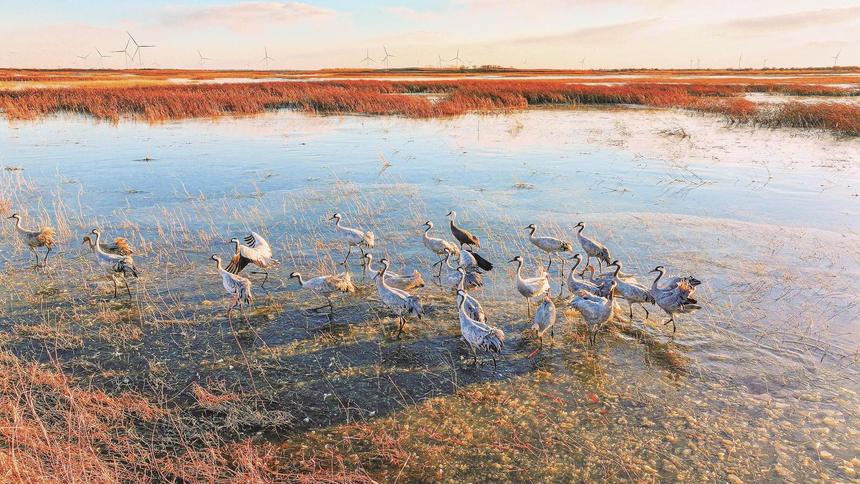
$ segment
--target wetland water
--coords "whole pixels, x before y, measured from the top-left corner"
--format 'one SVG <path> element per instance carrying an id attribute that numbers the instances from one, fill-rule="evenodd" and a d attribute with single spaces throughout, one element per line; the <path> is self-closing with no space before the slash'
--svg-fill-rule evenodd
<path id="1" fill-rule="evenodd" d="M 154 380 L 171 392 L 177 405 L 190 405 L 192 382 L 261 394 L 260 415 L 243 417 L 236 433 L 281 441 L 289 453 L 326 456 L 348 468 L 360 465 L 375 478 L 454 479 L 625 479 L 755 480 L 824 477 L 847 481 L 860 474 L 860 375 L 858 371 L 860 268 L 860 142 L 804 132 L 728 128 L 714 119 L 662 111 L 535 110 L 503 116 L 470 116 L 441 120 L 412 120 L 389 117 L 322 117 L 284 112 L 249 118 L 146 124 L 123 122 L 116 125 L 63 116 L 36 123 L 0 123 L 0 188 L 15 210 L 56 225 L 61 242 L 50 271 L 33 272 L 9 222 L 2 225 L 0 344 L 24 358 L 45 361 L 54 353 L 66 371 L 110 390 L 151 391 Z M 703 310 L 679 317 L 675 338 L 655 306 L 648 321 L 639 307 L 630 322 L 625 303 L 613 329 L 587 351 L 578 315 L 569 313 L 558 323 L 553 344 L 533 356 L 523 300 L 515 292 L 510 258 L 522 253 L 529 274 L 542 259 L 522 228 L 536 222 L 539 232 L 573 239 L 571 227 L 581 220 L 642 283 L 651 284 L 647 271 L 664 264 L 672 275 L 693 275 L 703 281 L 697 294 Z M 419 268 L 429 285 L 420 290 L 429 317 L 409 323 L 401 341 L 393 338 L 393 319 L 378 303 L 372 283 L 364 279 L 355 297 L 335 298 L 335 323 L 301 312 L 321 302 L 301 292 L 287 276 L 295 269 L 309 277 L 334 270 L 344 251 L 327 219 L 337 210 L 345 225 L 374 230 L 376 260 L 387 255 L 398 272 Z M 474 369 L 461 342 L 452 295 L 430 282 L 433 258 L 421 244 L 421 224 L 432 219 L 436 233 L 448 235 L 444 214 L 455 209 L 460 223 L 482 237 L 484 255 L 497 264 L 476 296 L 509 338 L 496 370 L 489 362 Z M 234 339 L 224 313 L 221 283 L 207 257 L 231 252 L 225 241 L 252 229 L 267 237 L 283 266 L 272 271 L 266 292 L 258 288 L 250 325 Z M 134 301 L 108 301 L 112 288 L 79 241 L 95 224 L 108 236 L 124 235 L 139 249 L 135 261 L 145 275 L 133 284 Z M 62 327 L 61 338 L 21 329 L 47 324 Z M 356 255 L 349 267 L 359 281 L 361 272 Z"/>

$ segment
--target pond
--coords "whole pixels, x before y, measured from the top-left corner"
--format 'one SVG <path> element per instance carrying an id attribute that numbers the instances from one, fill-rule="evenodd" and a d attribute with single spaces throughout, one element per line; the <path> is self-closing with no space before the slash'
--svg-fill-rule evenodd
<path id="1" fill-rule="evenodd" d="M 68 115 L 34 123 L 0 123 L 0 189 L 27 226 L 52 223 L 61 241 L 45 269 L 34 270 L 9 221 L 0 228 L 3 345 L 25 358 L 46 361 L 55 354 L 65 369 L 108 389 L 147 391 L 156 377 L 181 403 L 194 401 L 188 385 L 201 381 L 262 395 L 265 409 L 289 412 L 289 426 L 264 416 L 242 423 L 240 434 L 260 433 L 292 452 L 355 453 L 375 478 L 488 480 L 511 478 L 801 479 L 811 473 L 845 481 L 860 472 L 858 373 L 860 268 L 860 141 L 807 132 L 730 127 L 717 120 L 665 110 L 547 110 L 429 120 L 360 116 L 326 117 L 283 111 L 255 117 L 148 124 L 129 122 L 110 124 Z M 525 226 L 535 222 L 539 232 L 575 241 L 573 226 L 579 222 L 647 286 L 654 266 L 665 265 L 671 275 L 692 275 L 703 281 L 696 295 L 703 309 L 679 317 L 676 335 L 657 306 L 629 315 L 624 302 L 611 330 L 589 348 L 577 313 L 565 311 L 552 340 L 540 352 L 529 334 L 525 303 L 514 288 L 512 256 L 523 255 L 530 274 L 547 258 L 528 242 Z M 483 241 L 479 252 L 496 265 L 476 292 L 491 320 L 508 334 L 496 368 L 488 359 L 475 367 L 462 343 L 452 293 L 432 282 L 434 255 L 421 245 L 422 223 L 432 220 L 435 235 L 450 237 L 445 216 L 450 210 Z M 375 258 L 388 257 L 398 272 L 421 270 L 427 286 L 419 290 L 428 317 L 409 321 L 401 339 L 354 254 L 348 267 L 359 286 L 355 295 L 334 298 L 335 320 L 303 311 L 321 302 L 287 277 L 295 269 L 307 277 L 338 271 L 345 249 L 328 218 L 339 211 L 345 224 L 375 232 Z M 237 328 L 223 316 L 226 297 L 209 255 L 230 255 L 229 239 L 252 230 L 265 235 L 280 262 L 263 290 L 257 284 L 250 324 Z M 131 284 L 133 300 L 112 300 L 112 285 L 79 242 L 96 225 L 107 237 L 124 236 L 138 249 L 135 260 L 143 275 Z M 34 329 L 46 324 L 62 328 L 51 342 Z M 380 451 L 380 434 L 396 440 L 398 453 Z M 552 267 L 552 296 L 559 294 L 558 258 Z"/>

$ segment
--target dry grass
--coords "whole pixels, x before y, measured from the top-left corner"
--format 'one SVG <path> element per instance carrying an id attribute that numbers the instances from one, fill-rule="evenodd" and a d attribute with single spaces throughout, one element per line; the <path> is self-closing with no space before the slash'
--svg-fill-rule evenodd
<path id="1" fill-rule="evenodd" d="M 573 84 L 559 80 L 461 80 L 451 81 L 398 81 L 338 80 L 319 82 L 278 82 L 202 85 L 165 85 L 142 87 L 80 87 L 49 89 L 32 88 L 13 91 L 0 91 L 0 107 L 9 119 L 35 119 L 61 112 L 79 113 L 114 122 L 127 118 L 158 122 L 174 119 L 216 117 L 226 115 L 250 115 L 282 108 L 325 114 L 398 115 L 419 118 L 462 115 L 471 112 L 502 112 L 526 109 L 537 106 L 626 105 L 684 109 L 722 115 L 734 123 L 749 123 L 772 127 L 819 128 L 849 135 L 860 135 L 856 120 L 860 115 L 860 106 L 828 103 L 798 105 L 788 104 L 775 111 L 741 97 L 748 92 L 773 92 L 783 94 L 840 96 L 855 92 L 841 87 L 777 83 L 719 84 L 711 82 L 679 83 L 633 83 L 606 85 Z"/>

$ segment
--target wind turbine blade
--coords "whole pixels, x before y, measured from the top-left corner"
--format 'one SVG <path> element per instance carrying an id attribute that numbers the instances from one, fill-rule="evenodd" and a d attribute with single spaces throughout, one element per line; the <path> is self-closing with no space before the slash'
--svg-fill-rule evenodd
<path id="1" fill-rule="evenodd" d="M 134 38 L 130 33 L 131 32 L 126 31 L 127 34 L 132 42 L 137 46 L 138 46 L 138 44 Z"/>

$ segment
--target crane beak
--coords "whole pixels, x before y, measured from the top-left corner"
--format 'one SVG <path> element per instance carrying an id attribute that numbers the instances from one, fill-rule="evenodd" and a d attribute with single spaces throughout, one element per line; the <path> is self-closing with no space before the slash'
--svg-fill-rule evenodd
<path id="1" fill-rule="evenodd" d="M 514 258 L 508 261 L 509 262 L 515 262 L 516 260 L 516 258 Z"/>

